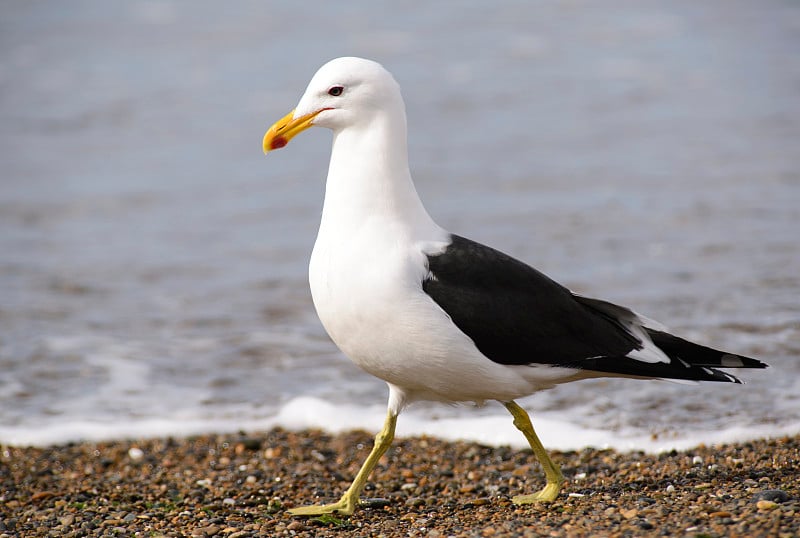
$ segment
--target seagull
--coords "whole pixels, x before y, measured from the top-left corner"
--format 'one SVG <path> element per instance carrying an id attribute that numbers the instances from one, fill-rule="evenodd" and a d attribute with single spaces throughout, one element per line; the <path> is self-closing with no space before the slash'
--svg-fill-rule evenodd
<path id="1" fill-rule="evenodd" d="M 356 57 L 343 57 L 329 61 L 316 72 L 295 109 L 270 127 L 263 138 L 264 153 L 286 146 L 294 136 L 315 125 L 333 131 L 333 142 L 319 230 L 310 260 L 309 279 L 314 306 L 325 329 L 336 346 L 359 367 L 389 384 L 388 413 L 373 447 L 349 488 L 336 503 L 291 508 L 293 515 L 351 514 L 360 506 L 360 497 L 369 475 L 393 441 L 398 414 L 409 404 L 417 401 L 472 402 L 498 401 L 506 407 L 543 468 L 547 484 L 537 493 L 512 497 L 516 505 L 555 500 L 565 479 L 540 442 L 528 414 L 515 400 L 565 382 L 600 377 L 708 381 L 740 383 L 739 379 L 717 368 L 764 368 L 768 366 L 758 360 L 706 347 L 670 334 L 664 326 L 620 305 L 576 294 L 529 265 L 499 251 L 450 232 L 437 225 L 422 204 L 409 171 L 405 106 L 398 83 L 380 63 Z"/>

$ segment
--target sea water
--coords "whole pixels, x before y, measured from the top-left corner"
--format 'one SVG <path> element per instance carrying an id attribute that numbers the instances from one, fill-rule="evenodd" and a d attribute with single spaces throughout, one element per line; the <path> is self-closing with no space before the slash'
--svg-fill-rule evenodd
<path id="1" fill-rule="evenodd" d="M 222 8 L 214 2 L 16 3 L 4 7 L 0 34 L 0 443 L 29 444 L 291 427 L 378 430 L 385 412 L 386 385 L 355 368 L 327 338 L 313 311 L 305 277 L 324 192 L 330 133 L 313 129 L 267 157 L 260 154 L 263 131 L 294 106 L 316 68 L 335 55 L 360 55 L 380 60 L 397 76 L 407 103 L 411 165 L 421 195 L 433 217 L 447 229 L 499 248 L 535 266 L 581 294 L 619 302 L 661 322 L 683 337 L 766 361 L 772 368 L 739 372 L 746 385 L 597 380 L 566 385 L 523 399 L 547 447 L 607 446 L 650 450 L 800 432 L 800 63 L 800 5 L 782 1 L 618 2 L 405 3 L 402 9 L 372 2 L 324 3 L 241 2 Z M 501 405 L 482 406 L 413 405 L 399 420 L 399 435 L 424 433 L 496 444 L 524 445 Z"/>

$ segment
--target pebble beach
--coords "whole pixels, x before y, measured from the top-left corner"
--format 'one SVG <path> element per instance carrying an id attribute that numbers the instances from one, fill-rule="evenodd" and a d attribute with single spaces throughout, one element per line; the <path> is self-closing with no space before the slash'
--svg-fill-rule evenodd
<path id="1" fill-rule="evenodd" d="M 294 432 L 276 428 L 269 432 L 70 444 L 41 448 L 0 446 L 0 538 L 45 536 L 192 537 L 246 538 L 259 536 L 338 537 L 384 536 L 461 537 L 624 536 L 756 537 L 761 536 L 791 537 L 800 535 L 800 435 L 655 454 L 592 449 L 551 453 L 568 480 L 557 501 L 549 504 L 516 506 L 510 500 L 513 495 L 535 491 L 543 485 L 543 475 L 531 452 L 464 442 L 447 442 L 427 437 L 398 439 L 371 476 L 365 495 L 365 507 L 350 517 L 296 518 L 285 509 L 303 504 L 335 501 L 357 471 L 372 445 L 372 435 L 359 431 L 333 435 L 315 430 Z"/>

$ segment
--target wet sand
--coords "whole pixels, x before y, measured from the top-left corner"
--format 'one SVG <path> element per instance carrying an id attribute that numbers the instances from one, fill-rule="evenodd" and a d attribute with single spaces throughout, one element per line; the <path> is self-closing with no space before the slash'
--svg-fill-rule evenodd
<path id="1" fill-rule="evenodd" d="M 543 476 L 531 452 L 426 438 L 398 439 L 379 465 L 367 486 L 368 507 L 350 517 L 294 518 L 284 509 L 312 502 L 332 502 L 346 488 L 371 447 L 372 437 L 363 431 L 332 435 L 317 431 L 290 432 L 278 429 L 263 433 L 203 436 L 190 438 L 81 443 L 43 448 L 0 447 L 0 538 L 38 536 L 214 536 L 233 538 L 264 536 L 424 536 L 428 537 L 585 536 L 800 536 L 800 436 L 670 452 L 657 455 L 591 449 L 552 453 L 568 480 L 558 500 L 548 505 L 514 506 L 509 499 L 515 494 L 532 492 L 543 486 Z"/>

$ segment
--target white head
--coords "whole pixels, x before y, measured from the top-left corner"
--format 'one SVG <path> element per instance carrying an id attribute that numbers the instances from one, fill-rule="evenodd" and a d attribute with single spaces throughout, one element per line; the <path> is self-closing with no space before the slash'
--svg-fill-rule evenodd
<path id="1" fill-rule="evenodd" d="M 312 126 L 328 127 L 336 132 L 351 127 L 367 127 L 377 118 L 387 114 L 398 115 L 405 121 L 405 112 L 399 86 L 390 73 L 376 62 L 356 57 L 342 57 L 329 61 L 316 72 L 295 109 L 273 125 L 264 136 L 263 147 L 265 152 L 283 147 L 297 134 Z"/>

